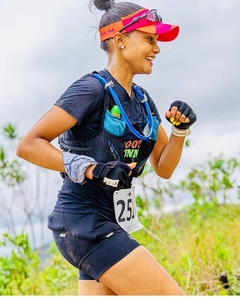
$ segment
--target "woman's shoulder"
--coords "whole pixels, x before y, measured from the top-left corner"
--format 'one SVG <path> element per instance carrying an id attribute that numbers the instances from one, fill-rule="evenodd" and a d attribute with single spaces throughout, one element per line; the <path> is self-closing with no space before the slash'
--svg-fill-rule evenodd
<path id="1" fill-rule="evenodd" d="M 104 89 L 100 81 L 97 79 L 93 77 L 93 72 L 92 72 L 84 75 L 75 81 L 67 90 L 73 92 L 75 96 L 79 94 L 85 93 L 89 93 L 94 95 L 98 94 L 99 95 L 103 95 L 104 91 Z"/>

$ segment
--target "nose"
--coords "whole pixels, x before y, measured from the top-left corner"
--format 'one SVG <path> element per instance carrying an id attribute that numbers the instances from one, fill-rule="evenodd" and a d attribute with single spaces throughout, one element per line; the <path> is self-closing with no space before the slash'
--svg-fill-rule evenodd
<path id="1" fill-rule="evenodd" d="M 161 51 L 161 50 L 157 43 L 155 43 L 153 50 L 155 54 L 159 54 Z"/>

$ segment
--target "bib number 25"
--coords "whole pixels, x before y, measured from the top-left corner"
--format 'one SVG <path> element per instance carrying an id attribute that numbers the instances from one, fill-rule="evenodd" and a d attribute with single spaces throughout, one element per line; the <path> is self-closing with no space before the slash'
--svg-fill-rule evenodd
<path id="1" fill-rule="evenodd" d="M 114 205 L 115 217 L 117 221 L 117 222 L 126 232 L 130 233 L 138 230 L 142 228 L 143 228 L 143 226 L 140 222 L 138 218 L 136 204 L 134 189 L 133 186 L 132 188 L 119 190 L 114 192 L 114 199 L 113 197 Z"/>
<path id="2" fill-rule="evenodd" d="M 127 199 L 127 208 L 126 206 L 126 202 L 123 200 L 118 200 L 116 204 L 121 206 L 121 210 L 119 215 L 118 218 L 118 222 L 125 222 L 126 220 L 129 221 L 132 219 L 134 219 L 134 213 L 135 215 L 134 209 L 135 209 L 133 205 L 132 199 L 130 198 L 131 199 Z"/>

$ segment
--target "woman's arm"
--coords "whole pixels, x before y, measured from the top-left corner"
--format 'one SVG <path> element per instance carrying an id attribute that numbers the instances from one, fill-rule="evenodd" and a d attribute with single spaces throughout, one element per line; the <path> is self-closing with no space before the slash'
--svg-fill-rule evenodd
<path id="1" fill-rule="evenodd" d="M 149 159 L 151 164 L 152 164 L 153 168 L 157 175 L 165 179 L 169 179 L 173 173 L 178 164 L 181 157 L 183 147 L 184 143 L 184 137 L 178 137 L 172 134 L 171 135 L 169 141 L 164 129 L 160 124 L 158 131 L 158 136 L 153 150 Z"/>
<path id="2" fill-rule="evenodd" d="M 77 122 L 77 120 L 61 108 L 55 105 L 45 113 L 31 129 L 26 135 L 22 138 L 17 147 L 17 155 L 22 158 L 38 166 L 49 169 L 54 170 L 61 172 L 65 172 L 63 161 L 62 152 L 52 145 L 51 141 L 70 128 L 74 126 Z"/>
<path id="3" fill-rule="evenodd" d="M 158 131 L 158 135 L 157 140 L 152 153 L 150 157 L 150 161 L 157 175 L 163 178 L 168 179 L 170 178 L 178 164 L 181 157 L 182 151 L 184 144 L 185 136 L 189 134 L 188 130 L 191 125 L 197 120 L 196 115 L 188 104 L 184 102 L 177 100 L 171 104 L 170 108 L 165 114 L 166 118 L 172 125 L 172 132 L 169 140 L 162 126 L 160 124 Z"/>

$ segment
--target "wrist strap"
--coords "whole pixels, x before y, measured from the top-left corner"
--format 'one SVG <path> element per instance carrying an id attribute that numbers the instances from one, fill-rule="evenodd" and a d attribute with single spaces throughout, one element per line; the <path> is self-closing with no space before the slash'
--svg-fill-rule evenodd
<path id="1" fill-rule="evenodd" d="M 63 152 L 63 161 L 66 173 L 71 180 L 76 183 L 84 183 L 85 179 L 85 173 L 86 169 L 90 166 L 98 163 L 91 157 L 83 155 L 79 155 L 68 152 Z"/>
<path id="2" fill-rule="evenodd" d="M 188 127 L 188 129 L 179 129 L 177 128 L 173 125 L 172 124 L 171 130 L 172 134 L 179 137 L 185 137 L 191 133 L 191 131 Z"/>

